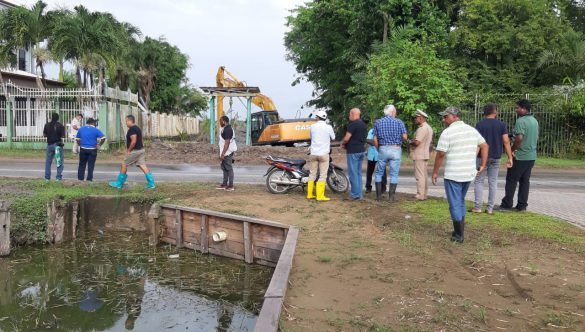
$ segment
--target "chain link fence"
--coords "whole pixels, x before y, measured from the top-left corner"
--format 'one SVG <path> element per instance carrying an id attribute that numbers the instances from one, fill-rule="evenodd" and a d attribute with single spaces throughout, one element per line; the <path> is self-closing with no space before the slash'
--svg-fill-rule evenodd
<path id="1" fill-rule="evenodd" d="M 510 133 L 513 134 L 514 125 L 517 119 L 517 115 L 515 109 L 515 103 L 521 99 L 526 99 L 530 101 L 532 105 L 532 113 L 539 123 L 539 133 L 538 154 L 543 156 L 556 157 L 565 157 L 573 153 L 571 146 L 577 142 L 582 142 L 585 137 L 585 128 L 574 123 L 562 107 L 570 100 L 570 95 L 566 94 L 493 94 L 491 95 L 476 95 L 467 103 L 462 105 L 461 109 L 462 113 L 462 120 L 470 125 L 474 125 L 483 118 L 483 106 L 489 103 L 495 103 L 498 107 L 498 118 L 507 124 Z"/>

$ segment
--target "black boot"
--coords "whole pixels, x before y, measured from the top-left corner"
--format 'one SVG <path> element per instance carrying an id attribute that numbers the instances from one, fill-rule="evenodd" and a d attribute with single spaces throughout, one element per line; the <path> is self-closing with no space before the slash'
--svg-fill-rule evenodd
<path id="1" fill-rule="evenodd" d="M 393 202 L 397 201 L 396 194 L 397 184 L 390 184 L 389 193 L 389 199 L 392 203 Z"/>
<path id="2" fill-rule="evenodd" d="M 460 233 L 460 239 L 461 239 L 460 243 L 463 243 L 464 241 L 464 236 L 465 222 L 465 218 L 463 218 L 462 222 L 461 220 Z"/>
<path id="3" fill-rule="evenodd" d="M 377 182 L 375 183 L 376 191 L 376 200 L 379 201 L 381 200 L 381 182 Z"/>
<path id="4" fill-rule="evenodd" d="M 464 239 L 463 238 L 463 232 L 462 228 L 463 222 L 455 222 L 454 220 L 453 224 L 454 228 L 454 232 L 452 234 L 451 240 L 458 243 L 463 243 Z"/>

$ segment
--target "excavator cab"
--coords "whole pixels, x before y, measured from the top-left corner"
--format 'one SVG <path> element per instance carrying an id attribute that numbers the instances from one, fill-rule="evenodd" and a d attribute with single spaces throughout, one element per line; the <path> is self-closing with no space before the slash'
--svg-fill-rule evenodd
<path id="1" fill-rule="evenodd" d="M 263 144 L 258 141 L 262 135 L 264 130 L 269 126 L 273 124 L 279 123 L 281 120 L 277 112 L 275 111 L 260 111 L 262 112 L 253 113 L 251 119 L 251 133 L 252 143 L 256 145 L 257 144 Z"/>

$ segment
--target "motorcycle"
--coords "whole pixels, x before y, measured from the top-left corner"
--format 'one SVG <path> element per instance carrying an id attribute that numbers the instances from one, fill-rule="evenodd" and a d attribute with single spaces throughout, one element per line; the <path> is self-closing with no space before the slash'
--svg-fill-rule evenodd
<path id="1" fill-rule="evenodd" d="M 281 157 L 274 157 L 269 155 L 265 159 L 267 164 L 270 166 L 265 175 L 267 189 L 274 194 L 283 194 L 287 193 L 296 187 L 301 187 L 304 191 L 308 181 L 310 172 L 305 166 L 307 161 L 303 159 L 293 159 Z M 330 156 L 330 160 L 326 182 L 329 188 L 336 193 L 345 193 L 349 188 L 349 179 L 342 168 L 334 164 Z"/>

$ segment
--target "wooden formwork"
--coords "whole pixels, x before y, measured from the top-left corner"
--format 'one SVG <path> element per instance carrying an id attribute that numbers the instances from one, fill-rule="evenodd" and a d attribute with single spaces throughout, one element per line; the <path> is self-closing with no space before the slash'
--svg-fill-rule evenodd
<path id="1" fill-rule="evenodd" d="M 250 264 L 256 264 L 275 267 L 271 281 L 264 297 L 264 302 L 256 324 L 255 331 L 260 332 L 270 332 L 277 331 L 279 318 L 288 284 L 288 280 L 291 269 L 298 236 L 298 229 L 292 226 L 270 221 L 200 209 L 167 204 L 163 204 L 158 211 L 151 210 L 149 215 L 152 225 L 149 227 L 152 233 L 152 238 L 157 239 L 161 242 L 191 249 L 206 253 L 242 260 Z M 225 234 L 225 239 L 220 241 L 214 241 L 214 235 L 219 233 Z"/>

